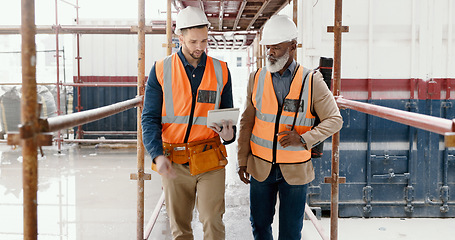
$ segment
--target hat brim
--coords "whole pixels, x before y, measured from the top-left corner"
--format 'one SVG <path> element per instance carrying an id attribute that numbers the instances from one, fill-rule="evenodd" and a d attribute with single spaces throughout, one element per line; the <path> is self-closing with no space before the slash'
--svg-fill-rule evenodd
<path id="1" fill-rule="evenodd" d="M 276 41 L 268 40 L 262 40 L 258 43 L 261 45 L 275 45 L 285 42 L 289 42 L 286 40 L 287 41 L 283 41 L 275 40 Z"/>

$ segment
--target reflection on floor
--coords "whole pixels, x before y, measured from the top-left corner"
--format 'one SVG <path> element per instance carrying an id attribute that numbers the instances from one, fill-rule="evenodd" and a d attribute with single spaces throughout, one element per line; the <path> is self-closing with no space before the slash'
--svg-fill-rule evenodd
<path id="1" fill-rule="evenodd" d="M 63 146 L 61 154 L 53 147 L 44 148 L 44 157 L 38 156 L 39 171 L 38 202 L 38 223 L 39 239 L 136 239 L 136 216 L 137 186 L 135 181 L 129 179 L 130 173 L 136 172 L 136 148 L 107 148 L 102 145 L 81 147 L 75 145 Z M 23 198 L 22 189 L 22 154 L 20 148 L 14 150 L 10 147 L 2 144 L 0 148 L 0 240 L 22 239 L 23 226 L 22 207 Z M 239 191 L 243 191 L 243 197 L 234 197 L 227 192 L 227 208 L 236 209 L 235 213 L 228 210 L 225 215 L 226 225 L 231 225 L 245 229 L 244 225 L 249 225 L 247 186 L 237 187 L 233 185 L 229 191 L 235 194 Z M 145 224 L 148 221 L 161 193 L 161 180 L 159 175 L 147 168 L 151 163 L 150 158 L 146 157 L 147 172 L 152 174 L 152 180 L 145 183 Z M 165 208 L 162 208 L 159 218 L 149 239 L 171 239 Z M 202 239 L 202 227 L 198 221 L 193 221 L 195 239 Z M 229 239 L 245 239 L 242 232 L 232 231 Z M 237 210 L 243 212 L 241 216 Z M 245 220 L 239 222 L 240 217 Z"/>
<path id="2" fill-rule="evenodd" d="M 39 240 L 79 240 L 106 239 L 115 240 L 136 239 L 136 216 L 137 186 L 135 181 L 129 179 L 130 174 L 136 172 L 136 148 L 117 145 L 104 145 L 88 146 L 64 145 L 60 155 L 55 147 L 44 147 L 44 157 L 39 156 L 38 224 Z M 435 235 L 440 239 L 451 239 L 455 234 L 453 219 L 339 219 L 339 239 L 433 239 Z M 21 148 L 15 149 L 0 143 L 0 240 L 23 240 L 22 193 L 22 163 Z M 227 240 L 253 240 L 249 219 L 249 205 L 248 186 L 239 181 L 236 172 L 236 161 L 235 157 L 236 143 L 227 147 L 231 162 L 227 165 L 226 186 L 226 212 L 224 216 Z M 152 180 L 145 183 L 145 224 L 149 219 L 161 193 L 161 183 L 160 176 L 149 169 L 151 162 L 150 158 L 146 157 L 146 172 L 152 173 Z M 167 216 L 164 207 L 148 240 L 164 240 L 171 239 Z M 304 224 L 303 239 L 321 239 L 310 222 L 306 220 Z M 202 228 L 195 210 L 193 224 L 195 240 L 202 239 Z M 330 219 L 323 218 L 321 222 L 328 236 L 330 228 Z M 272 227 L 276 240 L 278 222 L 276 219 Z"/>

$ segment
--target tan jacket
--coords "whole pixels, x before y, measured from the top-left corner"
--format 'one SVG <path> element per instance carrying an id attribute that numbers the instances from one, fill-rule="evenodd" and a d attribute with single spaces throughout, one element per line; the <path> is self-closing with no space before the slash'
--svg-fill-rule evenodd
<path id="1" fill-rule="evenodd" d="M 338 108 L 332 94 L 323 80 L 322 75 L 318 72 L 313 79 L 313 87 L 312 110 L 317 113 L 321 121 L 314 129 L 301 135 L 308 146 L 312 146 L 316 143 L 329 137 L 341 129 L 343 121 Z M 240 128 L 238 140 L 238 160 L 239 166 L 247 166 L 247 172 L 251 174 L 257 181 L 264 181 L 269 175 L 272 165 L 271 163 L 260 159 L 253 156 L 250 149 L 250 139 L 255 119 L 255 114 L 256 110 L 252 103 L 252 93 L 254 82 L 254 78 L 255 72 L 250 74 L 247 90 L 247 94 L 245 110 L 242 114 L 240 122 Z M 311 160 L 304 163 L 294 164 L 279 164 L 281 171 L 287 183 L 293 185 L 302 185 L 311 182 L 314 178 L 314 171 L 312 162 Z M 266 131 L 273 131 L 273 129 L 263 129 Z"/>

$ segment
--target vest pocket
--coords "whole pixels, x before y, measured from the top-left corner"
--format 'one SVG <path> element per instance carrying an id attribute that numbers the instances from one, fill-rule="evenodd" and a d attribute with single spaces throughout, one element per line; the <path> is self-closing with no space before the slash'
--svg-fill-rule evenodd
<path id="1" fill-rule="evenodd" d="M 204 90 L 200 90 L 199 89 L 198 94 L 197 102 L 202 103 L 210 103 L 214 104 L 216 101 L 217 92 L 215 91 Z"/>
<path id="2" fill-rule="evenodd" d="M 289 112 L 296 112 L 299 101 L 298 99 L 285 99 L 283 105 L 283 110 Z M 298 111 L 299 112 L 303 112 L 304 108 L 304 100 L 300 100 L 300 105 Z"/>

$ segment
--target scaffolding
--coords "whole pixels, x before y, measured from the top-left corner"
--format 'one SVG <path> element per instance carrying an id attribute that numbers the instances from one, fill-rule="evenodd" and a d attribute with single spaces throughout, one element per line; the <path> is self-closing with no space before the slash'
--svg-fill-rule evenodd
<path id="1" fill-rule="evenodd" d="M 79 27 L 69 27 L 59 26 L 56 12 L 56 26 L 50 27 L 35 27 L 35 7 L 34 0 L 22 0 L 22 23 L 21 28 L 0 28 L 0 34 L 16 34 L 20 31 L 22 38 L 22 95 L 21 103 L 22 123 L 17 134 L 8 134 L 8 145 L 22 145 L 23 164 L 24 216 L 24 240 L 37 239 L 37 191 L 38 179 L 37 174 L 38 168 L 37 159 L 38 149 L 43 146 L 52 144 L 52 136 L 48 133 L 76 126 L 93 121 L 136 107 L 137 111 L 137 172 L 131 174 L 131 179 L 137 180 L 137 239 L 147 239 L 163 203 L 162 196 L 144 233 L 144 180 L 150 180 L 150 174 L 144 173 L 144 147 L 142 142 L 141 119 L 142 105 L 144 90 L 144 72 L 145 34 L 163 34 L 161 32 L 145 26 L 145 0 L 138 0 L 138 26 L 129 28 Z M 51 33 L 56 33 L 57 47 L 56 51 L 58 60 L 58 35 L 62 33 L 81 34 L 95 33 L 100 34 L 138 34 L 138 67 L 137 84 L 125 84 L 120 86 L 137 86 L 138 97 L 108 106 L 82 112 L 80 107 L 77 113 L 59 116 L 47 119 L 39 119 L 36 86 L 36 61 L 35 35 L 39 33 Z M 335 41 L 333 94 L 339 107 L 347 108 L 444 135 L 446 146 L 451 147 L 455 146 L 455 121 L 368 104 L 345 99 L 340 96 L 341 50 L 341 38 L 342 32 L 348 32 L 348 27 L 342 25 L 342 0 L 335 0 L 335 17 L 334 26 L 327 28 L 328 32 L 333 32 Z M 338 239 L 338 200 L 339 184 L 345 182 L 344 178 L 339 176 L 339 132 L 332 137 L 332 175 L 324 180 L 332 185 L 331 198 L 331 220 L 330 239 L 334 240 Z M 167 37 L 167 55 L 171 53 L 172 42 L 171 27 L 171 0 L 168 0 L 166 33 Z M 263 56 L 260 46 L 257 66 L 262 66 Z M 65 85 L 79 87 L 92 85 L 79 82 Z M 77 50 L 78 70 L 78 81 L 80 81 L 79 61 L 80 57 Z M 57 76 L 57 89 L 61 85 Z M 320 235 L 325 239 L 324 233 L 320 230 Z M 106 86 L 117 86 L 117 84 L 106 84 Z M 260 38 L 260 30 L 255 37 Z M 62 141 L 59 136 L 58 143 Z M 263 4 L 268 4 L 268 0 Z M 297 1 L 293 1 L 295 6 Z"/>

